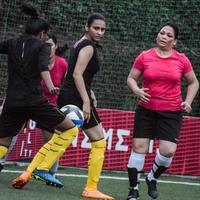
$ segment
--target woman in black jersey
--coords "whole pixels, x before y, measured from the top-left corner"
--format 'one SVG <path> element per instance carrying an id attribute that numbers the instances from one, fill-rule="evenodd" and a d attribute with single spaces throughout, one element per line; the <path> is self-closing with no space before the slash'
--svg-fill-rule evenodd
<path id="1" fill-rule="evenodd" d="M 96 110 L 96 99 L 94 94 L 91 89 L 92 79 L 99 69 L 99 62 L 97 54 L 97 49 L 95 43 L 100 40 L 103 36 L 105 32 L 106 25 L 104 16 L 98 13 L 95 13 L 90 16 L 85 27 L 85 33 L 74 45 L 71 49 L 70 54 L 69 63 L 69 67 L 67 75 L 61 87 L 60 92 L 58 99 L 58 105 L 61 109 L 61 107 L 68 104 L 72 104 L 77 106 L 83 110 L 85 121 L 82 128 L 86 134 L 89 138 L 92 146 L 89 158 L 88 167 L 88 177 L 86 186 L 81 196 L 87 198 L 101 199 L 105 199 L 110 200 L 114 198 L 104 194 L 97 190 L 97 186 L 102 169 L 104 158 L 104 154 L 106 146 L 106 142 L 104 138 L 103 130 L 101 122 Z"/>
<path id="2" fill-rule="evenodd" d="M 52 81 L 55 86 L 55 83 L 57 87 L 60 86 L 60 85 L 66 74 L 66 71 L 68 67 L 68 63 L 66 63 L 65 59 L 60 57 L 65 53 L 65 52 L 68 48 L 68 46 L 66 43 L 63 47 L 57 46 L 57 40 L 56 36 L 48 33 L 44 35 L 46 36 L 41 39 L 45 41 L 45 43 L 51 47 L 51 53 L 49 61 L 49 66 L 50 74 Z M 18 134 L 12 138 L 12 139 L 11 143 L 7 152 L 4 158 L 0 159 L 0 171 L 2 170 L 5 163 L 9 154 L 12 150 L 17 141 Z M 58 94 L 54 95 L 50 94 L 43 81 L 42 82 L 42 87 L 44 91 L 45 96 L 51 104 L 56 106 L 57 104 L 57 98 Z M 52 138 L 52 134 L 45 130 L 41 130 L 44 142 L 45 143 L 49 141 Z M 59 165 L 59 161 L 56 161 L 54 165 L 51 168 L 49 172 L 55 177 L 55 173 L 57 172 Z M 38 180 L 37 172 L 35 169 L 32 174 L 32 178 L 36 178 Z M 0 108 L 0 115 L 3 108 L 3 102 Z M 19 132 L 22 132 L 24 127 L 23 127 L 21 131 Z M 32 167 L 30 163 L 29 168 Z"/>
<path id="3" fill-rule="evenodd" d="M 41 40 L 49 28 L 49 24 L 43 19 L 39 17 L 37 10 L 31 6 L 23 5 L 22 10 L 23 12 L 32 16 L 25 29 L 25 33 L 20 36 L 20 37 L 4 41 L 0 43 L 0 53 L 8 55 L 8 86 L 3 109 L 0 118 L 0 158 L 2 158 L 6 153 L 12 137 L 16 135 L 27 120 L 31 119 L 37 122 L 38 127 L 49 131 L 52 133 L 57 130 L 58 134 L 54 134 L 51 140 L 40 149 L 32 161 L 32 166 L 27 168 L 27 170 L 20 176 L 15 179 L 12 184 L 14 188 L 22 188 L 30 180 L 32 171 L 41 163 L 42 169 L 38 171 L 46 178 L 49 183 L 59 187 L 63 186 L 59 181 L 48 173 L 49 170 L 54 163 L 64 152 L 65 148 L 69 146 L 78 133 L 78 128 L 74 125 L 70 119 L 65 118 L 64 114 L 60 112 L 57 108 L 51 105 L 44 96 L 42 87 L 40 82 L 42 78 L 46 84 L 50 93 L 54 94 L 58 93 L 58 88 L 54 87 L 50 77 L 48 65 L 50 54 L 50 48 Z"/>

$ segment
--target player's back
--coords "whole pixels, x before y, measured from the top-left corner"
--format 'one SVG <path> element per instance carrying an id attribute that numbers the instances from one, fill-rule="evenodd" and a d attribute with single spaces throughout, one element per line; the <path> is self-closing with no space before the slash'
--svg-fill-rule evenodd
<path id="1" fill-rule="evenodd" d="M 40 72 L 48 70 L 48 63 L 50 51 L 49 47 L 46 45 L 35 36 L 25 34 L 16 39 L 7 40 L 4 45 L 5 51 L 8 56 L 8 74 L 9 78 L 8 80 L 7 99 L 10 99 L 10 102 L 22 105 L 26 104 L 33 99 L 36 99 L 36 96 L 42 96 L 42 89 L 40 83 Z"/>

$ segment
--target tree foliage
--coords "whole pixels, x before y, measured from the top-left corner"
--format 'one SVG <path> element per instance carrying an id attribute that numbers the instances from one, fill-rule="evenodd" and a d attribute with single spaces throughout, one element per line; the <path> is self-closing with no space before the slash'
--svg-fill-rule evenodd
<path id="1" fill-rule="evenodd" d="M 136 97 L 129 91 L 126 84 L 126 80 L 131 67 L 132 63 L 135 58 L 142 50 L 150 48 L 154 46 L 157 32 L 162 24 L 168 21 L 173 21 L 177 23 L 180 29 L 180 37 L 176 48 L 187 55 L 190 59 L 199 79 L 200 77 L 200 39 L 199 34 L 200 20 L 200 0 L 152 0 L 154 1 L 146 0 L 66 0 L 32 0 L 31 3 L 38 8 L 43 16 L 48 19 L 52 26 L 52 31 L 58 36 L 60 43 L 67 43 L 70 45 L 83 34 L 84 28 L 88 15 L 94 12 L 100 12 L 105 15 L 107 22 L 107 31 L 105 37 L 102 42 L 103 46 L 103 51 L 101 52 L 103 59 L 101 72 L 97 76 L 95 80 L 94 89 L 99 100 L 99 107 L 107 108 L 131 110 L 135 108 Z M 5 1 L 1 0 L 0 15 L 2 20 L 0 22 L 1 40 L 11 37 L 22 32 L 27 17 L 21 14 L 17 8 L 22 2 L 21 0 Z M 194 105 L 195 108 L 193 114 L 197 113 L 200 106 L 196 98 Z M 0 87 L 1 97 L 5 92 L 4 88 Z M 6 78 L 0 76 L 3 81 Z M 182 94 L 185 94 L 184 89 Z"/>

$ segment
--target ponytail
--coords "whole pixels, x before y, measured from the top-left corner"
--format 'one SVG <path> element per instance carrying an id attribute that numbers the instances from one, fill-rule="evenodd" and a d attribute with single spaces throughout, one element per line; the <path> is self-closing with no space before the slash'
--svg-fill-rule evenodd
<path id="1" fill-rule="evenodd" d="M 60 47 L 59 45 L 58 48 L 56 50 L 55 54 L 59 56 L 63 56 L 63 55 L 66 51 L 67 49 L 68 51 L 68 46 L 66 43 L 65 45 Z"/>
<path id="2" fill-rule="evenodd" d="M 26 26 L 25 29 L 25 33 L 32 35 L 37 35 L 42 31 L 48 32 L 47 31 L 49 30 L 50 26 L 48 22 L 44 19 L 39 16 L 39 12 L 33 6 L 29 4 L 23 4 L 21 7 L 22 12 L 26 14 L 31 16 L 30 20 L 28 21 Z"/>
<path id="3" fill-rule="evenodd" d="M 26 14 L 31 16 L 32 18 L 37 19 L 39 17 L 39 13 L 36 9 L 36 7 L 35 9 L 32 5 L 28 4 L 24 4 L 20 6 L 20 7 L 23 13 L 24 12 Z"/>

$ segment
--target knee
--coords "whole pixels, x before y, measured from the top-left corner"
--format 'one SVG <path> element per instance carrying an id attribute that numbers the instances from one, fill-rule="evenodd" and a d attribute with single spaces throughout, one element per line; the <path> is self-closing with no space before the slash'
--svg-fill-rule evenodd
<path id="1" fill-rule="evenodd" d="M 106 140 L 104 139 L 100 139 L 102 140 L 99 140 L 95 142 L 92 142 L 91 144 L 93 149 L 94 148 L 98 148 L 105 149 L 106 147 Z"/>
<path id="2" fill-rule="evenodd" d="M 0 146 L 4 146 L 8 148 L 9 148 L 10 145 L 12 140 L 12 137 L 7 137 L 5 138 L 0 138 Z"/>
<path id="3" fill-rule="evenodd" d="M 176 151 L 177 146 L 178 145 L 174 143 L 169 141 L 160 140 L 159 143 L 159 150 L 160 154 L 166 157 L 173 157 Z"/>
<path id="4" fill-rule="evenodd" d="M 144 154 L 148 152 L 148 144 L 141 142 L 134 142 L 133 145 L 133 151 L 137 153 Z"/>
<path id="5" fill-rule="evenodd" d="M 64 135 L 70 135 L 74 137 L 76 137 L 78 135 L 79 131 L 78 127 L 76 126 L 63 132 L 64 133 L 66 134 Z"/>
<path id="6" fill-rule="evenodd" d="M 159 147 L 159 151 L 162 156 L 169 157 L 173 157 L 176 151 L 176 148 L 169 146 L 167 147 Z"/>
<path id="7" fill-rule="evenodd" d="M 72 128 L 60 133 L 58 138 L 61 140 L 64 140 L 64 143 L 67 143 L 72 140 L 78 135 L 79 131 L 79 130 L 76 126 Z"/>

